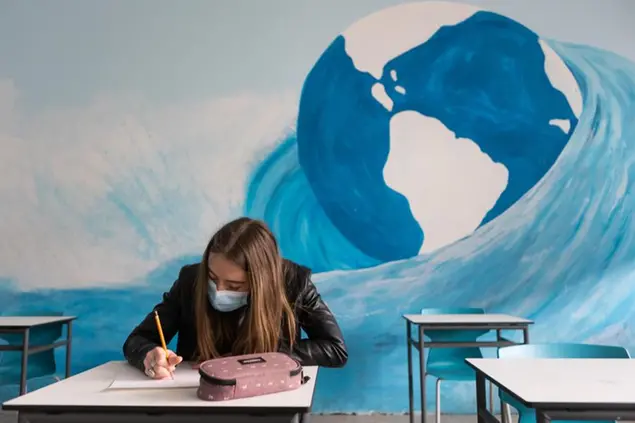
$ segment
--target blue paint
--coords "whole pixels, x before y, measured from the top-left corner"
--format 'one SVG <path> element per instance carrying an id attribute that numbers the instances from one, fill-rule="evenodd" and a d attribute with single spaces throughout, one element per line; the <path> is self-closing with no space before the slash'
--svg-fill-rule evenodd
<path id="1" fill-rule="evenodd" d="M 509 171 L 509 184 L 491 211 L 487 214 L 482 223 L 488 222 L 506 210 L 538 182 L 553 164 L 567 143 L 569 136 L 558 127 L 548 123 L 553 119 L 570 120 L 572 132 L 578 122 L 564 95 L 553 87 L 544 70 L 545 58 L 535 33 L 516 22 L 500 15 L 489 12 L 480 12 L 454 27 L 443 27 L 427 42 L 387 63 L 382 81 L 395 104 L 395 113 L 404 110 L 415 110 L 425 115 L 437 118 L 459 137 L 471 139 L 496 162 L 504 164 Z M 389 69 L 396 69 L 399 78 L 396 84 L 388 75 Z M 393 90 L 397 83 L 407 89 L 404 97 Z"/>
<path id="2" fill-rule="evenodd" d="M 10 278 L 0 276 L 0 314 L 2 313 L 1 310 L 7 310 L 10 304 L 14 304 L 18 299 L 19 294 L 18 293 L 17 284 Z"/>
<path id="3" fill-rule="evenodd" d="M 545 59 L 536 34 L 508 18 L 489 12 L 479 12 L 458 25 L 443 27 L 426 42 L 390 61 L 385 66 L 381 82 L 395 105 L 390 113 L 371 95 L 371 87 L 378 82 L 372 75 L 358 71 L 344 49 L 346 41 L 341 35 L 324 52 L 308 75 L 303 88 L 297 126 L 298 158 L 275 151 L 255 172 L 248 196 L 247 212 L 251 213 L 260 180 L 299 163 L 301 168 L 266 191 L 276 191 L 276 201 L 258 203 L 260 208 L 268 208 L 268 214 L 259 214 L 275 224 L 279 233 L 289 232 L 285 225 L 294 226 L 298 220 L 312 221 L 311 216 L 322 211 L 332 223 L 326 232 L 320 232 L 320 244 L 330 237 L 346 244 L 346 254 L 338 258 L 330 255 L 327 260 L 311 255 L 304 260 L 305 264 L 324 270 L 357 268 L 374 261 L 381 263 L 416 256 L 424 240 L 424 231 L 415 220 L 405 197 L 386 186 L 382 173 L 389 151 L 389 121 L 397 112 L 412 110 L 440 120 L 459 137 L 471 139 L 495 161 L 504 164 L 509 171 L 509 183 L 496 204 L 483 220 L 482 225 L 503 213 L 544 176 L 566 145 L 569 135 L 548 122 L 552 119 L 570 119 L 572 131 L 578 122 L 563 94 L 551 85 L 544 70 Z M 293 239 L 282 239 L 281 246 L 286 251 L 311 248 Z M 299 179 L 306 179 L 311 189 L 300 192 L 295 188 Z M 311 206 L 287 208 L 289 202 L 304 203 L 307 197 L 311 198 Z M 356 248 L 371 260 L 359 261 L 349 246 Z M 399 75 L 396 84 L 389 76 L 392 69 Z M 289 151 L 290 137 L 279 149 Z M 395 85 L 405 88 L 405 96 L 395 91 Z"/>
<path id="4" fill-rule="evenodd" d="M 377 81 L 371 76 L 358 71 L 345 51 L 345 39 L 340 36 L 328 47 L 307 77 L 302 91 L 297 128 L 299 161 L 313 192 L 324 212 L 347 240 L 365 254 L 381 262 L 415 256 L 423 242 L 423 232 L 411 214 L 407 198 L 389 188 L 384 184 L 382 171 L 389 153 L 389 122 L 391 115 L 371 94 L 371 88 Z"/>
<path id="5" fill-rule="evenodd" d="M 297 160 L 297 145 L 295 135 L 290 135 L 269 157 L 262 162 L 252 177 L 248 190 L 245 206 L 246 212 L 249 216 L 265 220 L 277 238 L 283 254 L 290 259 L 308 266 L 316 273 L 336 268 L 346 269 L 368 267 L 379 264 L 378 260 L 368 257 L 348 241 L 333 225 L 312 193 L 311 188 Z"/>

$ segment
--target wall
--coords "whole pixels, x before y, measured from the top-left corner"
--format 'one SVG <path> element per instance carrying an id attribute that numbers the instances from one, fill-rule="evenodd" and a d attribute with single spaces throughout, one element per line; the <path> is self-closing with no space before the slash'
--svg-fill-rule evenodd
<path id="1" fill-rule="evenodd" d="M 634 29 L 635 5 L 627 1 L 506 1 L 399 4 L 388 0 L 298 2 L 286 1 L 191 1 L 83 2 L 0 2 L 0 312 L 7 314 L 56 309 L 78 316 L 72 368 L 77 372 L 121 356 L 120 348 L 128 332 L 171 285 L 181 265 L 196 261 L 211 233 L 224 221 L 244 213 L 265 219 L 277 233 L 286 256 L 313 267 L 317 285 L 343 326 L 350 349 L 350 363 L 344 370 L 321 372 L 316 403 L 317 411 L 404 411 L 407 407 L 404 328 L 399 315 L 428 306 L 468 305 L 535 318 L 532 341 L 582 341 L 633 345 L 634 211 L 635 100 Z M 444 411 L 465 413 L 474 409 L 473 384 L 448 384 L 443 391 Z"/>

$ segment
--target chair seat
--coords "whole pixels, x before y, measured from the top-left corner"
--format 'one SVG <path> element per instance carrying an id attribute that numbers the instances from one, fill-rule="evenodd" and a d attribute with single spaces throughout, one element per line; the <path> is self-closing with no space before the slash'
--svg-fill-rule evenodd
<path id="1" fill-rule="evenodd" d="M 465 363 L 445 361 L 446 362 L 436 362 L 426 367 L 426 373 L 439 379 L 457 381 L 475 381 L 475 371 Z"/>
<path id="2" fill-rule="evenodd" d="M 16 366 L 11 364 L 7 365 L 0 362 L 0 386 L 11 385 L 16 385 L 20 383 L 21 377 L 21 366 Z M 35 361 L 28 363 L 27 370 L 27 377 L 29 380 L 33 379 L 37 379 L 42 377 L 55 376 L 55 368 L 53 368 L 47 363 L 43 363 Z"/>

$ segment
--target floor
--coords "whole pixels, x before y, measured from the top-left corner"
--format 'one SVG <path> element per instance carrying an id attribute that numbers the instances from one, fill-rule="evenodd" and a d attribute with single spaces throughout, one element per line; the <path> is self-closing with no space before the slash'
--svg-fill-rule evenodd
<path id="1" fill-rule="evenodd" d="M 319 415 L 311 416 L 310 423 L 408 423 L 408 415 Z M 475 423 L 476 415 L 444 415 L 442 418 L 442 423 Z M 17 416 L 12 413 L 0 411 L 0 423 L 17 423 Z M 434 423 L 434 415 L 430 415 L 426 422 Z"/>

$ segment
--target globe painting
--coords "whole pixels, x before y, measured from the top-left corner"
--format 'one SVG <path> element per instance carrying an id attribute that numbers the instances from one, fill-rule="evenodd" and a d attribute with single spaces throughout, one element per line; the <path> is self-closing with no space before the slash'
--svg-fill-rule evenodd
<path id="1" fill-rule="evenodd" d="M 300 101 L 295 142 L 297 146 L 298 174 L 314 197 L 300 210 L 293 205 L 294 215 L 308 213 L 313 227 L 316 213 L 325 222 L 299 241 L 314 244 L 317 237 L 325 246 L 323 255 L 298 249 L 297 224 L 291 217 L 279 222 L 279 214 L 287 215 L 289 204 L 276 198 L 284 191 L 293 191 L 296 185 L 283 178 L 264 217 L 276 226 L 284 251 L 319 270 L 360 268 L 432 252 L 470 235 L 506 211 L 541 180 L 557 160 L 576 127 L 582 108 L 581 94 L 573 74 L 549 44 L 522 25 L 506 17 L 457 3 L 421 2 L 392 7 L 359 20 L 335 39 L 320 57 L 305 80 Z M 279 167 L 288 167 L 282 145 L 256 174 L 255 186 Z M 294 194 L 289 202 L 303 201 Z"/>

